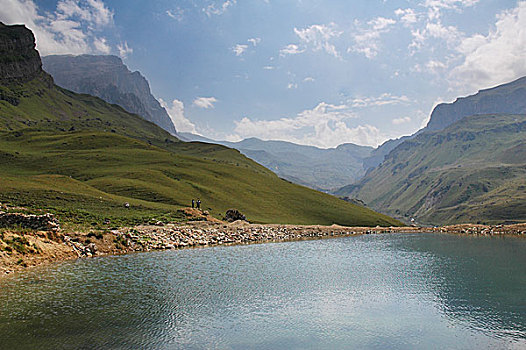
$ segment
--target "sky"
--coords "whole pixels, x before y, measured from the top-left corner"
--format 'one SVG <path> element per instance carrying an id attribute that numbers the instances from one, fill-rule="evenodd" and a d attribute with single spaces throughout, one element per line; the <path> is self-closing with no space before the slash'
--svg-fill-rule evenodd
<path id="1" fill-rule="evenodd" d="M 180 0 L 79 0 L 0 0 L 0 20 L 6 24 L 23 23 L 34 31 L 40 55 L 59 54 L 110 54 L 120 56 L 131 71 L 138 70 L 147 78 L 154 95 L 168 111 L 178 131 L 196 133 L 213 139 L 235 141 L 250 137 L 287 141 L 327 148 L 346 143 L 376 146 L 389 139 L 411 134 L 426 125 L 434 105 L 526 76 L 526 1 L 522 0 Z"/>

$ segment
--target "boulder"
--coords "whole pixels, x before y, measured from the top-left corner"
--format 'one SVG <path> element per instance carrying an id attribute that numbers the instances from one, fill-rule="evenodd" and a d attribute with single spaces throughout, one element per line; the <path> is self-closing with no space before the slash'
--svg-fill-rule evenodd
<path id="1" fill-rule="evenodd" d="M 246 221 L 246 216 L 244 215 L 236 209 L 228 209 L 226 213 L 224 219 L 225 221 L 232 222 L 240 220 Z"/>

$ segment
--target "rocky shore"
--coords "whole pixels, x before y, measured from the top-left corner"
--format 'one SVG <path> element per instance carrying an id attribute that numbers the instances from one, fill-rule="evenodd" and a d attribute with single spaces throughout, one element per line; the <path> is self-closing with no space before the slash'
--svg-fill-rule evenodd
<path id="1" fill-rule="evenodd" d="M 154 225 L 143 225 L 112 230 L 81 232 L 61 232 L 55 225 L 51 225 L 49 230 L 3 230 L 0 234 L 0 274 L 7 274 L 28 267 L 50 262 L 69 259 L 147 251 L 238 244 L 245 244 L 351 236 L 366 234 L 399 233 L 427 233 L 432 232 L 452 234 L 493 236 L 511 235 L 526 237 L 526 224 L 489 226 L 483 225 L 456 225 L 433 228 L 423 227 L 344 227 L 336 225 L 328 226 L 276 225 L 251 224 L 240 220 L 230 223 L 211 218 L 209 221 L 192 221 L 185 223 L 166 223 L 159 222 Z M 32 220 L 39 223 L 43 220 L 55 221 L 48 216 L 32 217 Z M 24 220 L 17 216 L 17 220 Z"/>

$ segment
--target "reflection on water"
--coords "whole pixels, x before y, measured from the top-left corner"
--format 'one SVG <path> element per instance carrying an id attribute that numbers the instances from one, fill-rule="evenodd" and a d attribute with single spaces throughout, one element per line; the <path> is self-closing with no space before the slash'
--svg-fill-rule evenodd
<path id="1" fill-rule="evenodd" d="M 461 349 L 526 348 L 526 240 L 513 238 L 484 238 L 429 234 L 420 235 L 398 234 L 354 237 L 323 240 L 159 252 L 74 261 L 35 269 L 0 280 L 0 348 L 77 349 L 117 348 L 122 349 L 306 349 L 331 349 L 364 348 L 372 349 L 445 348 Z"/>

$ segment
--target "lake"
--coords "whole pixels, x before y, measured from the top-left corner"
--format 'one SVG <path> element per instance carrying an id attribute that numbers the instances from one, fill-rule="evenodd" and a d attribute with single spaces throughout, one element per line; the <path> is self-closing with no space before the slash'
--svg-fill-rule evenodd
<path id="1" fill-rule="evenodd" d="M 471 237 L 440 234 L 382 234 L 318 240 L 176 250 L 77 260 L 35 268 L 0 279 L 0 349 L 425 349 L 526 349 L 526 239 L 509 237 Z"/>

